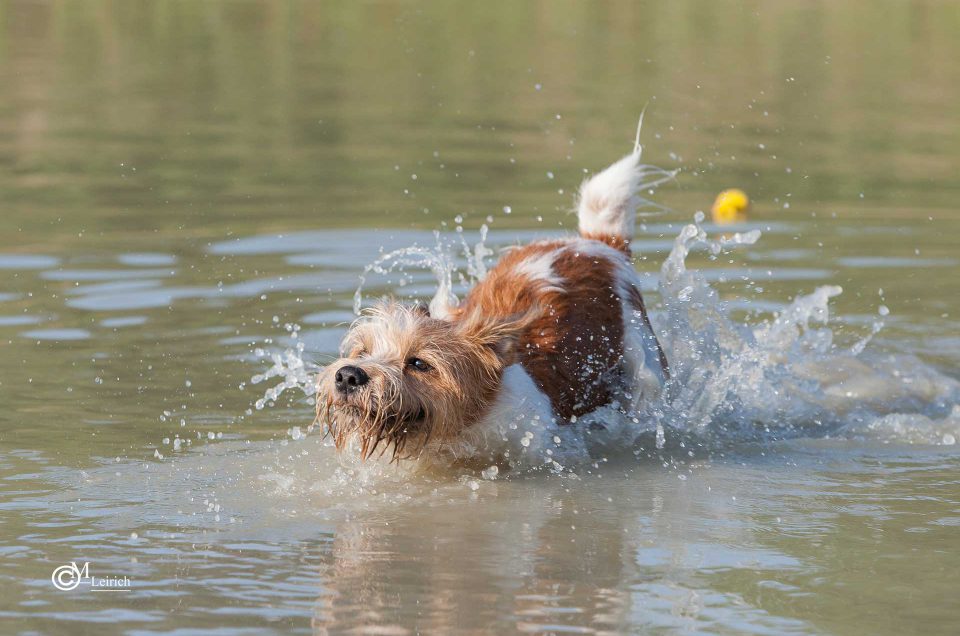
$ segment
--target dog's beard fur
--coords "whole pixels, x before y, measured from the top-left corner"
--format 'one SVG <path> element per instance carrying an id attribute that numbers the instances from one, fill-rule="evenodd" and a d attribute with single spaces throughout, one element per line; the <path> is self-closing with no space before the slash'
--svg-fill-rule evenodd
<path id="1" fill-rule="evenodd" d="M 521 325 L 520 321 L 491 323 L 476 320 L 450 321 L 431 318 L 421 306 L 409 307 L 394 303 L 383 303 L 369 311 L 352 326 L 342 345 L 342 358 L 330 365 L 321 373 L 318 383 L 317 415 L 326 425 L 339 451 L 356 439 L 361 458 L 366 459 L 380 449 L 380 455 L 391 451 L 393 459 L 417 457 L 428 445 L 442 445 L 455 439 L 481 416 L 498 391 L 503 369 L 512 362 L 514 345 Z M 368 381 L 351 392 L 338 391 L 335 375 L 346 366 L 357 366 L 367 375 Z M 429 368 L 421 370 L 409 363 L 414 359 L 422 360 Z"/>

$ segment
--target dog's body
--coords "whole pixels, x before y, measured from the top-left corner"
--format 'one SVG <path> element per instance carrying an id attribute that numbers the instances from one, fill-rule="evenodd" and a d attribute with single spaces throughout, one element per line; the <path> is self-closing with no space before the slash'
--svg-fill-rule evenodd
<path id="1" fill-rule="evenodd" d="M 322 372 L 318 389 L 318 415 L 325 416 L 339 448 L 356 435 L 362 456 L 369 456 L 382 442 L 393 447 L 394 457 L 450 450 L 456 455 L 491 449 L 522 421 L 576 425 L 578 418 L 611 404 L 626 412 L 635 412 L 658 395 L 668 375 L 668 364 L 647 317 L 630 251 L 641 170 L 639 149 L 582 184 L 579 205 L 579 237 L 541 241 L 509 250 L 458 306 L 444 308 L 443 317 L 431 317 L 425 310 L 392 304 L 381 305 L 356 323 L 344 340 L 344 357 Z"/>

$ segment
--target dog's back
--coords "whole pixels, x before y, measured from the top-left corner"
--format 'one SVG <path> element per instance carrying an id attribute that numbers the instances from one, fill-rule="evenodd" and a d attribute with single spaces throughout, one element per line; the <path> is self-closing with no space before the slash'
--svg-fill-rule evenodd
<path id="1" fill-rule="evenodd" d="M 580 189 L 579 212 L 580 237 L 542 241 L 509 250 L 456 310 L 460 319 L 481 315 L 488 319 L 510 320 L 533 313 L 516 341 L 516 360 L 550 401 L 555 416 L 565 422 L 617 400 L 625 407 L 635 408 L 658 392 L 668 375 L 667 361 L 648 320 L 630 253 L 641 173 L 639 150 L 584 182 Z"/>

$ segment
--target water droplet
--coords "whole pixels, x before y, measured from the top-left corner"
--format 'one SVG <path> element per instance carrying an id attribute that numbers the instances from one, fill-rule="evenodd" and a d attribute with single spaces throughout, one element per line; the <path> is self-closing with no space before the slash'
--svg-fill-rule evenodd
<path id="1" fill-rule="evenodd" d="M 481 472 L 482 477 L 487 480 L 492 480 L 496 479 L 499 473 L 499 469 L 496 465 L 492 465 Z"/>

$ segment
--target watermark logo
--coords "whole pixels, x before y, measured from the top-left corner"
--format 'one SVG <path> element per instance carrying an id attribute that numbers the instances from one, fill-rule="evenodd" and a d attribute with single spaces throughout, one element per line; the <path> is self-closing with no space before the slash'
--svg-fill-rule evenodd
<path id="1" fill-rule="evenodd" d="M 82 584 L 87 584 L 92 591 L 131 591 L 131 580 L 127 577 L 100 577 L 90 576 L 90 562 L 84 562 L 81 567 L 75 561 L 55 568 L 50 578 L 55 588 L 62 591 L 69 591 L 77 589 Z"/>

